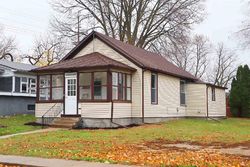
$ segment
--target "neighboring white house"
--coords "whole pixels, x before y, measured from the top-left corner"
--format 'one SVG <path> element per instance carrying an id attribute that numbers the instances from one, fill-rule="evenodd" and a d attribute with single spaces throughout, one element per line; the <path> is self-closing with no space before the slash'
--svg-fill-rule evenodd
<path id="1" fill-rule="evenodd" d="M 33 73 L 29 72 L 29 71 L 38 67 L 27 64 L 13 62 L 6 60 L 0 60 L 0 116 L 28 113 L 34 112 L 35 108 L 36 92 L 36 75 Z"/>
<path id="2" fill-rule="evenodd" d="M 58 63 L 33 70 L 38 76 L 38 87 L 39 91 L 37 92 L 38 100 L 36 104 L 36 116 L 39 122 L 46 118 L 51 118 L 52 123 L 54 118 L 67 117 L 79 117 L 78 125 L 82 127 L 112 127 L 152 122 L 157 122 L 172 118 L 197 117 L 226 117 L 226 109 L 225 88 L 216 86 L 202 82 L 189 73 L 177 67 L 158 54 L 153 53 L 122 42 L 96 32 L 93 32 L 84 39 Z"/>

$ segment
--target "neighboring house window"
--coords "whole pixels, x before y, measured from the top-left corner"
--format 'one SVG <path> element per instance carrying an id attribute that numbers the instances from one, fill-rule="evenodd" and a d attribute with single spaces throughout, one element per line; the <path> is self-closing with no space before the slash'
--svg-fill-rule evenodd
<path id="1" fill-rule="evenodd" d="M 33 78 L 29 78 L 29 85 L 30 83 L 29 89 L 31 94 L 36 94 L 36 80 Z"/>
<path id="2" fill-rule="evenodd" d="M 211 90 L 212 92 L 212 101 L 215 101 L 216 99 L 215 88 L 213 86 Z"/>
<path id="3" fill-rule="evenodd" d="M 181 105 L 185 105 L 186 103 L 186 86 L 185 81 L 180 81 L 180 103 Z"/>
<path id="4" fill-rule="evenodd" d="M 0 91 L 5 92 L 12 92 L 12 77 L 0 77 Z"/>
<path id="5" fill-rule="evenodd" d="M 64 82 L 63 84 L 64 80 L 63 75 L 52 75 L 52 100 L 62 100 L 63 98 L 63 92 L 64 90 L 63 91 Z"/>
<path id="6" fill-rule="evenodd" d="M 15 77 L 15 92 L 20 92 L 21 88 L 20 90 L 21 85 L 20 87 L 21 83 L 21 78 L 19 77 Z"/>
<path id="7" fill-rule="evenodd" d="M 20 92 L 24 93 L 28 93 L 28 81 L 27 77 L 21 77 L 21 91 Z"/>
<path id="8" fill-rule="evenodd" d="M 40 83 L 39 81 L 39 100 L 50 100 L 50 94 L 51 96 L 50 87 L 50 75 L 43 75 L 45 76 L 40 76 L 39 79 Z"/>
<path id="9" fill-rule="evenodd" d="M 81 73 L 79 77 L 80 99 L 85 100 L 107 100 L 107 72 L 93 72 L 91 73 Z"/>
<path id="10" fill-rule="evenodd" d="M 158 75 L 156 73 L 152 73 L 151 76 L 151 103 L 153 104 L 157 104 L 158 102 Z"/>
<path id="11" fill-rule="evenodd" d="M 131 99 L 131 75 L 123 73 L 113 72 L 112 73 L 112 99 L 115 100 L 121 100 L 130 101 Z"/>
<path id="12" fill-rule="evenodd" d="M 36 79 L 27 77 L 15 77 L 15 92 L 19 93 L 22 92 L 20 93 L 25 93 L 36 94 Z"/>

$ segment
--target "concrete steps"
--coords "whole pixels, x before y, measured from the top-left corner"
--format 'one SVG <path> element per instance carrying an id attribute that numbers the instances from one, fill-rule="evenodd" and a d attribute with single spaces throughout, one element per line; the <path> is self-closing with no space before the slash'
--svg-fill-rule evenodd
<path id="1" fill-rule="evenodd" d="M 63 128 L 71 128 L 76 125 L 76 124 L 79 120 L 79 117 L 60 117 L 62 118 L 58 118 L 52 122 L 53 123 L 49 125 L 52 127 Z"/>

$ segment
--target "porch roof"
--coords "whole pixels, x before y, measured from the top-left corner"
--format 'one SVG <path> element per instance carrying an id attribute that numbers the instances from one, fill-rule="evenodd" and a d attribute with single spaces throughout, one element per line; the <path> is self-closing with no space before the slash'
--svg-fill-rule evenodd
<path id="1" fill-rule="evenodd" d="M 47 72 L 62 71 L 66 71 L 71 70 L 69 71 L 85 69 L 104 68 L 117 68 L 125 70 L 134 71 L 136 71 L 136 69 L 117 61 L 107 57 L 97 52 L 94 52 L 89 54 L 75 58 L 59 62 L 58 63 L 43 67 L 40 67 L 33 70 L 31 71 L 39 73 L 40 72 Z"/>

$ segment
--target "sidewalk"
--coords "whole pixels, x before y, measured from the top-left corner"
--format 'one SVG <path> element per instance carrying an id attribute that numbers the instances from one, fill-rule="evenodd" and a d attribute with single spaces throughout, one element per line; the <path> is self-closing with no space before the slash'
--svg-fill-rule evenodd
<path id="1" fill-rule="evenodd" d="M 18 156 L 4 155 L 0 155 L 0 164 L 3 163 L 13 164 L 24 165 L 28 165 L 40 167 L 131 167 L 133 166 L 122 165 L 112 164 L 100 163 L 81 161 L 68 160 L 56 159 L 48 159 L 42 158 L 28 157 Z"/>
<path id="2" fill-rule="evenodd" d="M 9 138 L 15 136 L 21 135 L 32 134 L 37 133 L 48 132 L 60 130 L 57 128 L 46 128 L 48 129 L 44 129 L 36 130 L 25 132 L 13 134 L 8 135 L 0 136 L 0 139 L 4 139 Z"/>

